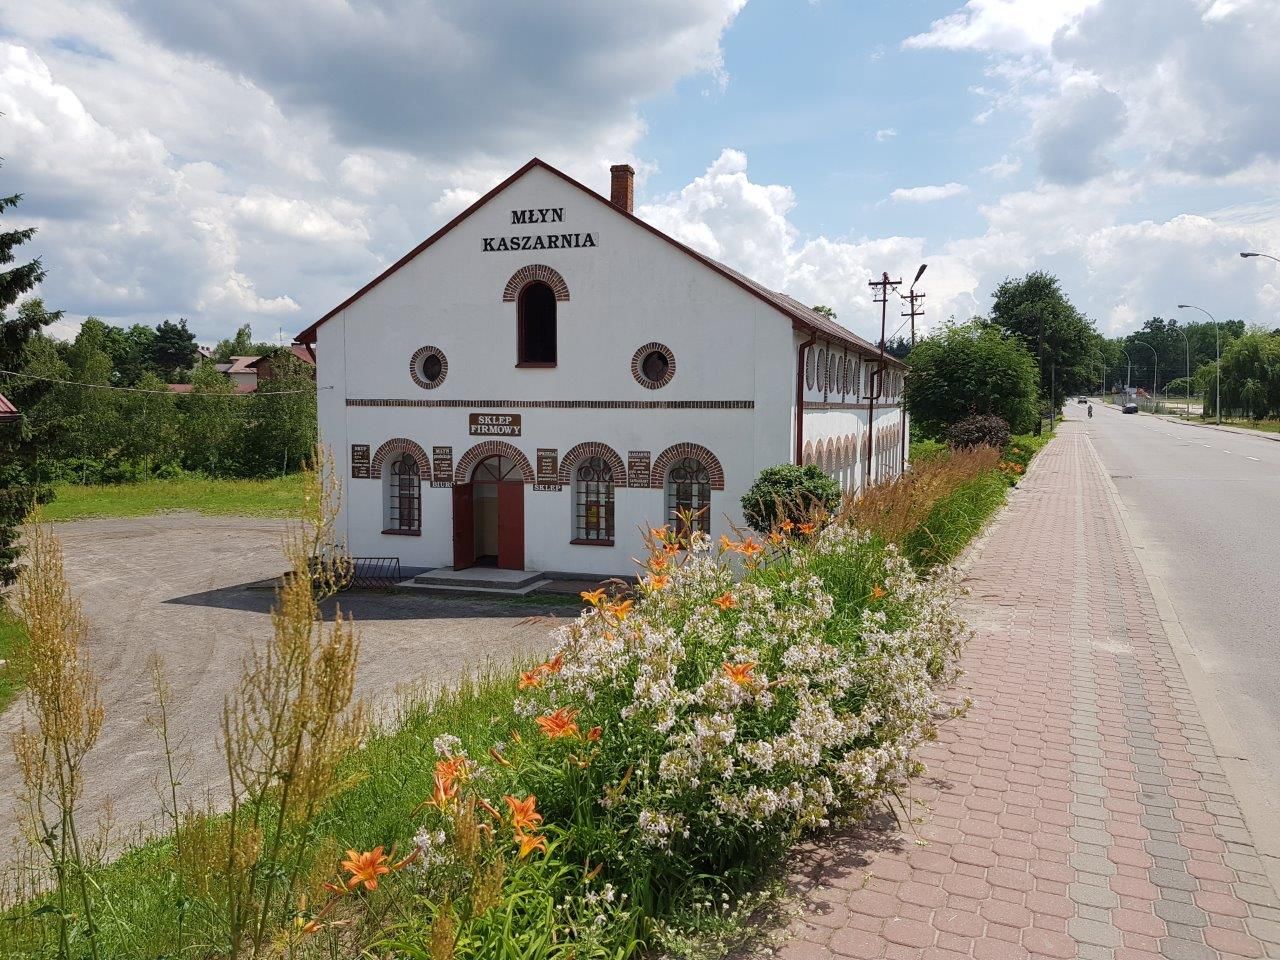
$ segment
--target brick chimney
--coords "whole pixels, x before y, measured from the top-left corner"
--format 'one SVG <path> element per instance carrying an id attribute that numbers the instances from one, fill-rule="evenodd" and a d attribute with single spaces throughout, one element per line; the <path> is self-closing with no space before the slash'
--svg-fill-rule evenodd
<path id="1" fill-rule="evenodd" d="M 610 199 L 612 203 L 628 213 L 632 213 L 634 204 L 634 168 L 628 164 L 617 164 L 610 167 L 611 177 L 611 192 Z"/>

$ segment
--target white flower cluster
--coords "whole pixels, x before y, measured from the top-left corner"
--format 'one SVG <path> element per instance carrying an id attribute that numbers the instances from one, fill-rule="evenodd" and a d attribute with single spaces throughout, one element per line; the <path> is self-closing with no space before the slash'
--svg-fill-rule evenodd
<path id="1" fill-rule="evenodd" d="M 657 560 L 663 584 L 641 590 L 632 610 L 620 612 L 601 604 L 559 630 L 556 651 L 564 666 L 539 695 L 553 704 L 578 706 L 603 728 L 603 747 L 625 742 L 628 767 L 635 769 L 624 794 L 609 790 L 601 803 L 634 810 L 637 838 L 646 846 L 664 851 L 685 840 L 695 846 L 717 833 L 747 829 L 785 834 L 828 823 L 835 813 L 856 813 L 920 770 L 913 754 L 946 710 L 937 688 L 953 678 L 967 632 L 956 611 L 959 579 L 950 571 L 922 578 L 899 552 L 850 527 L 832 523 L 806 540 L 796 540 L 759 570 L 742 575 L 700 534 L 680 557 Z M 876 602 L 865 603 L 860 617 L 839 613 L 831 589 L 850 589 L 817 575 L 832 568 L 872 570 L 877 582 L 864 585 Z"/>

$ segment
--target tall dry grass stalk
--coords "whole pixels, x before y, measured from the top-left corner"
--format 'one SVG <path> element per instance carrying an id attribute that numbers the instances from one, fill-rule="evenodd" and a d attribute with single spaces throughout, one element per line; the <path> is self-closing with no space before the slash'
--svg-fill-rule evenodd
<path id="1" fill-rule="evenodd" d="M 272 615 L 273 637 L 246 658 L 238 685 L 223 706 L 223 741 L 231 792 L 231 807 L 225 850 L 226 895 L 231 956 L 260 956 L 292 901 L 297 886 L 306 873 L 307 852 L 313 841 L 306 827 L 324 801 L 341 788 L 337 771 L 342 758 L 357 746 L 365 727 L 362 708 L 353 699 L 359 644 L 352 622 L 338 611 L 331 626 L 321 622 L 318 599 L 334 594 L 346 580 L 346 561 L 334 528 L 340 487 L 330 457 L 319 451 L 314 465 L 307 471 L 303 519 L 285 538 L 285 552 L 290 568 L 283 580 Z"/>
<path id="2" fill-rule="evenodd" d="M 980 475 L 995 468 L 1000 458 L 1000 452 L 994 448 L 985 446 L 953 451 L 949 456 L 933 459 L 892 480 L 873 485 L 856 497 L 845 497 L 838 514 L 838 519 L 859 529 L 870 531 L 889 542 L 900 544 L 928 518 L 938 502 Z"/>
<path id="3" fill-rule="evenodd" d="M 71 941 L 83 933 L 93 960 L 99 956 L 93 903 L 86 878 L 86 851 L 77 828 L 76 807 L 83 791 L 82 766 L 85 757 L 99 737 L 104 715 L 97 682 L 80 649 L 87 634 L 87 622 L 66 581 L 61 547 L 51 528 L 36 515 L 25 531 L 27 563 L 17 579 L 17 613 L 29 639 L 26 654 L 26 702 L 35 728 L 24 722 L 12 742 L 22 781 L 21 800 L 25 827 L 33 844 L 43 850 L 53 871 L 58 912 L 58 957 L 70 957 Z M 71 901 L 76 900 L 82 915 L 77 918 Z"/>

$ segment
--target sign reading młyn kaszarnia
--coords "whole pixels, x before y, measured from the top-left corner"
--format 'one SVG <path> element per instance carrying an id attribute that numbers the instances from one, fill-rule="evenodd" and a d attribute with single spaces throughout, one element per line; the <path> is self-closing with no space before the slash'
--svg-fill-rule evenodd
<path id="1" fill-rule="evenodd" d="M 517 437 L 521 435 L 521 414 L 494 414 L 472 413 L 469 416 L 469 433 L 474 436 L 488 436 Z"/>
<path id="2" fill-rule="evenodd" d="M 482 238 L 482 252 L 551 250 L 589 248 L 598 246 L 598 236 L 591 233 L 572 232 L 541 235 L 517 235 Z M 564 221 L 564 208 L 537 208 L 511 211 L 511 224 L 518 225 L 548 223 L 560 223 Z"/>

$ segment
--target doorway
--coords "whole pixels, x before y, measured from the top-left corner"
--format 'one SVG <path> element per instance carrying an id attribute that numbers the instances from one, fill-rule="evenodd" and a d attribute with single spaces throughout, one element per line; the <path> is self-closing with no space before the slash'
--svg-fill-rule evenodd
<path id="1" fill-rule="evenodd" d="M 477 464 L 468 483 L 454 486 L 454 570 L 475 566 L 491 566 L 503 569 L 524 570 L 524 485 L 522 472 L 514 460 L 504 455 L 492 455 Z"/>

